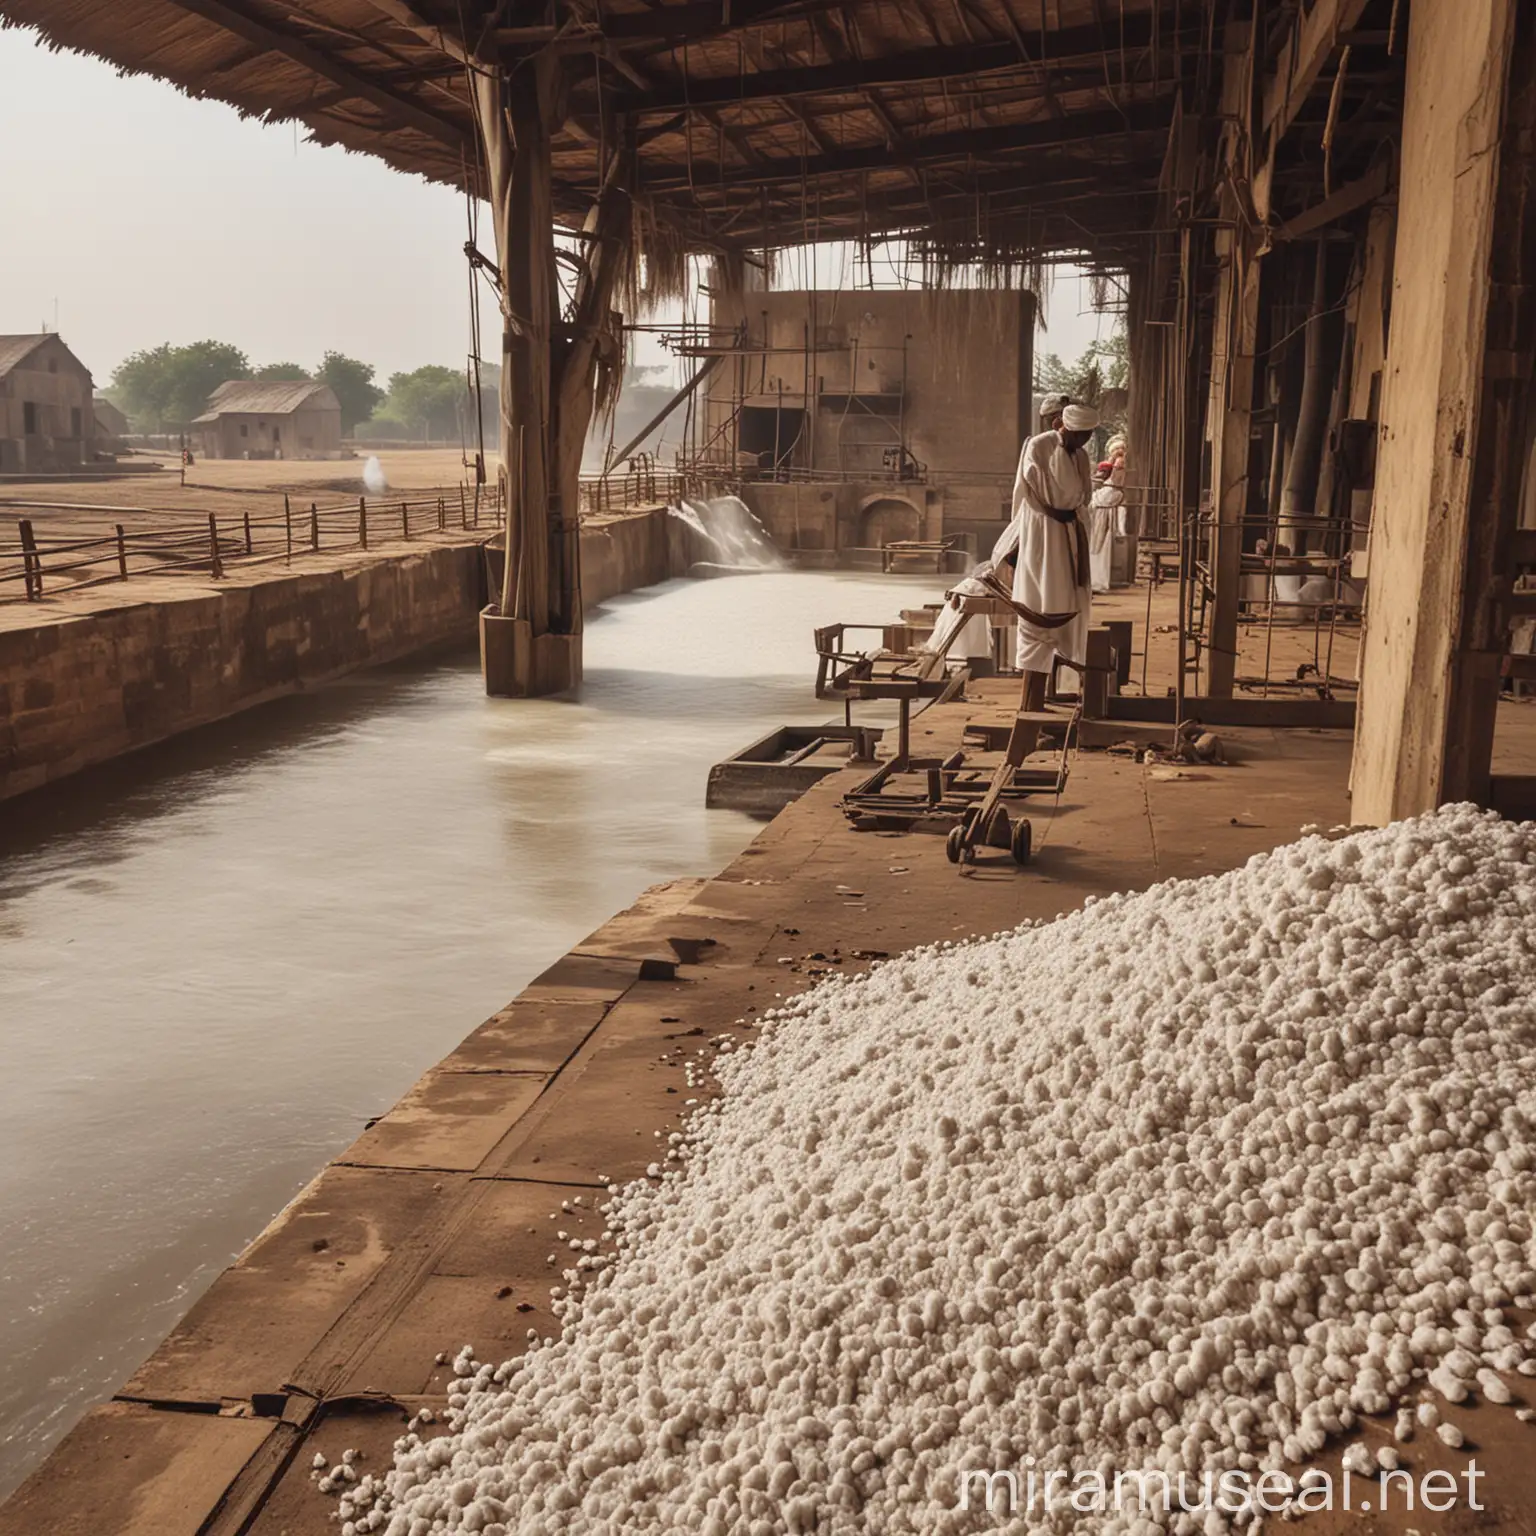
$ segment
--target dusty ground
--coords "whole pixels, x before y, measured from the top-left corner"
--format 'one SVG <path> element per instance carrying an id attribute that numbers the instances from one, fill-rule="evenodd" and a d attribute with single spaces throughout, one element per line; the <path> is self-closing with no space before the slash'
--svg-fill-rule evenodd
<path id="1" fill-rule="evenodd" d="M 380 496 L 364 491 L 364 461 L 198 461 L 182 484 L 179 466 L 110 478 L 0 482 L 0 624 L 22 622 L 6 610 L 19 606 L 37 613 L 38 605 L 26 602 L 19 522 L 28 519 L 41 553 L 44 599 L 83 612 L 94 602 L 157 601 L 210 578 L 210 514 L 215 520 L 221 558 L 230 574 L 243 567 L 264 571 L 263 561 L 313 560 L 339 559 L 360 547 L 358 499 L 369 502 L 367 533 L 369 549 L 402 538 L 402 503 L 406 503 L 410 537 L 452 536 L 491 525 L 489 502 L 477 507 L 472 480 L 454 450 L 393 450 L 379 455 L 390 488 Z M 125 530 L 121 555 L 114 530 Z M 319 554 L 311 547 L 317 530 Z"/>
<path id="2" fill-rule="evenodd" d="M 40 526 L 45 515 L 49 526 L 108 526 L 124 516 L 235 514 L 261 506 L 281 510 L 283 492 L 297 501 L 336 502 L 363 494 L 363 458 L 334 461 L 249 461 L 200 459 L 188 470 L 185 487 L 174 455 L 135 455 L 134 463 L 160 463 L 163 468 L 103 478 L 7 480 L 0 484 L 0 532 L 8 533 L 16 517 L 30 514 Z M 419 492 L 455 488 L 473 478 L 457 450 L 385 450 L 378 455 L 392 491 Z M 38 513 L 36 503 L 55 510 Z M 101 508 L 99 514 L 74 508 Z"/>

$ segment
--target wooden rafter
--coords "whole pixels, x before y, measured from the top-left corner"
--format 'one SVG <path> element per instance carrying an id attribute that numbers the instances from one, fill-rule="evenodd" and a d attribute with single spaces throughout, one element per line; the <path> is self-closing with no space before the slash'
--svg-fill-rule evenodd
<path id="1" fill-rule="evenodd" d="M 368 0 L 374 8 L 425 41 L 440 49 L 461 64 L 470 61 L 472 53 L 464 38 L 453 28 L 446 27 L 422 14 L 418 7 L 403 0 Z"/>
<path id="2" fill-rule="evenodd" d="M 1059 144 L 1083 142 L 1166 127 L 1169 109 L 1161 102 L 1149 102 L 1125 110 L 1082 113 L 1060 120 L 1052 119 L 907 138 L 902 154 L 895 157 L 885 145 L 846 148 L 821 157 L 768 157 L 753 169 L 753 183 L 792 181 L 872 170 L 901 168 L 941 160 L 994 155 Z M 645 190 L 654 192 L 689 184 L 686 177 L 663 178 L 652 175 L 644 180 Z M 723 179 L 712 167 L 702 172 L 695 160 L 694 177 L 706 181 Z"/>
<path id="3" fill-rule="evenodd" d="M 415 129 L 457 149 L 466 142 L 467 129 L 429 110 L 410 97 L 377 83 L 289 32 L 259 20 L 225 0 L 167 0 L 179 8 L 212 23 L 251 44 L 285 56 L 342 89 L 355 98 L 369 103 L 395 122 Z"/>
<path id="4" fill-rule="evenodd" d="M 1299 18 L 1293 35 L 1286 42 L 1263 90 L 1262 124 L 1272 143 L 1283 137 L 1305 103 L 1341 37 L 1356 26 L 1369 0 L 1318 0 L 1309 13 Z"/>

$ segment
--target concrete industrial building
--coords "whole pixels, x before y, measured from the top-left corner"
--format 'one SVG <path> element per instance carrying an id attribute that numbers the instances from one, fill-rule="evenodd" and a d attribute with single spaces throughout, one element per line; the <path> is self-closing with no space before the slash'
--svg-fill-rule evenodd
<path id="1" fill-rule="evenodd" d="M 1021 438 L 1029 433 L 1035 297 L 1022 290 L 748 291 L 715 295 L 709 341 L 682 344 L 683 356 L 716 358 L 687 462 L 694 472 L 735 486 L 782 547 L 805 554 L 958 536 L 984 553 L 1004 525 Z"/>
<path id="2" fill-rule="evenodd" d="M 339 400 L 329 386 L 311 381 L 236 380 L 221 384 L 209 399 L 208 408 L 191 423 L 195 451 L 210 459 L 315 459 L 339 457 L 341 450 L 341 413 Z"/>
<path id="3" fill-rule="evenodd" d="M 92 461 L 96 434 L 92 374 L 55 332 L 0 337 L 0 473 L 44 473 L 77 468 Z"/>

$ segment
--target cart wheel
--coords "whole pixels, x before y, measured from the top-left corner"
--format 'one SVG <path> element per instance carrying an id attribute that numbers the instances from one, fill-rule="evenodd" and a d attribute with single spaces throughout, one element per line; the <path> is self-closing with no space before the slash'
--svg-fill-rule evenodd
<path id="1" fill-rule="evenodd" d="M 1032 847 L 1032 828 L 1029 819 L 1021 817 L 1014 825 L 1011 842 L 1012 855 L 1017 864 L 1023 866 L 1029 863 Z"/>
<path id="2" fill-rule="evenodd" d="M 996 849 L 1008 849 L 1011 845 L 1011 829 L 1008 811 L 1000 804 L 992 812 L 988 820 L 984 835 L 981 839 L 985 846 Z"/>
<path id="3" fill-rule="evenodd" d="M 953 865 L 961 862 L 965 844 L 965 833 L 963 825 L 957 824 L 947 834 L 945 845 L 946 856 Z"/>

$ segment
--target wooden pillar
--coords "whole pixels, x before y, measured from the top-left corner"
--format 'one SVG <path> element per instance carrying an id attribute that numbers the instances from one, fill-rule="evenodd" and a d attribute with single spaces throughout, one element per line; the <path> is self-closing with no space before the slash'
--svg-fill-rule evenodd
<path id="1" fill-rule="evenodd" d="M 1219 279 L 1213 357 L 1212 403 L 1215 417 L 1211 425 L 1212 462 L 1211 473 L 1213 516 L 1211 563 L 1213 595 L 1207 658 L 1207 691 L 1213 697 L 1230 697 L 1234 690 L 1245 517 L 1248 504 L 1252 413 L 1259 313 L 1260 266 L 1243 231 L 1218 230 L 1218 248 L 1222 265 Z"/>
<path id="2" fill-rule="evenodd" d="M 1247 145 L 1246 126 L 1253 114 L 1254 66 L 1249 22 L 1230 22 L 1226 28 L 1222 93 L 1222 163 L 1235 173 L 1224 178 L 1221 200 L 1223 222 L 1215 233 L 1218 281 L 1213 337 L 1210 418 L 1212 514 L 1211 563 L 1212 602 L 1207 654 L 1207 692 L 1214 697 L 1231 697 L 1234 688 L 1245 515 L 1248 503 L 1251 426 L 1259 313 L 1259 266 L 1244 209 L 1240 207 L 1233 183 Z"/>
<path id="3" fill-rule="evenodd" d="M 1368 608 L 1352 774 L 1353 818 L 1380 824 L 1453 800 L 1486 797 L 1500 659 L 1507 646 L 1510 546 L 1518 508 L 1520 452 L 1528 411 L 1536 327 L 1533 323 L 1536 105 L 1536 9 L 1517 0 L 1466 0 L 1458 6 L 1415 6 L 1410 22 L 1393 297 L 1369 555 Z"/>
<path id="4" fill-rule="evenodd" d="M 498 440 L 506 558 L 500 596 L 481 617 L 482 665 L 487 693 L 530 697 L 567 691 L 580 683 L 582 618 L 579 530 L 580 452 L 591 420 L 598 368 L 616 366 L 616 326 L 609 305 L 619 271 L 628 257 L 629 200 L 621 185 L 629 155 L 616 151 L 608 165 L 604 188 L 575 254 L 579 269 L 572 320 L 564 317 L 557 271 L 550 142 L 563 113 L 563 61 L 542 53 L 509 71 L 483 65 L 474 74 L 476 114 L 484 149 L 501 279 L 503 334 Z"/>

